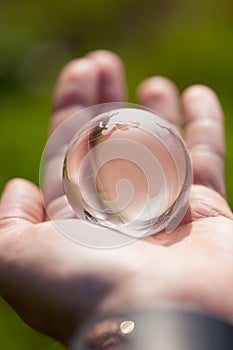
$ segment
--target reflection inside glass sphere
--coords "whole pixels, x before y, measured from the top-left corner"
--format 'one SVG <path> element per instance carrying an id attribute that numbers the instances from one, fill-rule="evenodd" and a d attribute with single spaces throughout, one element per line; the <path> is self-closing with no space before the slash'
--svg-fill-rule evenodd
<path id="1" fill-rule="evenodd" d="M 66 153 L 63 170 L 63 187 L 69 202 L 78 217 L 91 222 L 109 227 L 133 236 L 140 236 L 155 233 L 165 228 L 172 216 L 174 210 L 178 218 L 176 205 L 181 196 L 181 192 L 187 192 L 190 186 L 191 174 L 187 173 L 188 154 L 182 141 L 173 127 L 165 120 L 148 110 L 136 108 L 119 108 L 99 115 L 87 122 L 77 133 L 71 142 Z"/>

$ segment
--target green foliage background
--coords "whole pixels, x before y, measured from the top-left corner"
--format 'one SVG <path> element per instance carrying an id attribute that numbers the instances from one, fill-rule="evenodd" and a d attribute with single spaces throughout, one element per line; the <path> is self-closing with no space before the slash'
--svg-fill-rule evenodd
<path id="1" fill-rule="evenodd" d="M 231 177 L 233 170 L 233 134 L 233 100 L 232 96 L 233 82 L 233 0 L 165 0 L 161 1 L 151 0 L 138 1 L 128 0 L 99 0 L 95 1 L 77 0 L 60 1 L 56 0 L 1 0 L 0 5 L 0 158 L 1 162 L 0 181 L 0 192 L 8 179 L 17 176 L 24 177 L 38 183 L 38 171 L 41 154 L 46 139 L 47 127 L 51 106 L 50 98 L 56 77 L 63 64 L 70 59 L 84 54 L 91 50 L 101 48 L 113 50 L 121 56 L 126 66 L 130 102 L 135 102 L 135 88 L 142 79 L 155 74 L 164 75 L 174 80 L 181 91 L 190 84 L 201 83 L 211 86 L 220 97 L 226 116 L 226 139 L 227 153 L 226 174 L 228 199 L 233 208 L 233 182 Z M 27 327 L 10 308 L 0 299 L 0 349 L 5 350 L 35 349 L 53 350 L 64 349 L 58 343 L 39 334 Z"/>

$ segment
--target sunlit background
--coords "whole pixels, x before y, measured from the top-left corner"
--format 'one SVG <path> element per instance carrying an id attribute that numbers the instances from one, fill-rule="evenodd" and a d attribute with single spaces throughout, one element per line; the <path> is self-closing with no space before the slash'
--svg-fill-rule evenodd
<path id="1" fill-rule="evenodd" d="M 190 84 L 201 83 L 211 86 L 220 97 L 226 117 L 226 135 L 227 155 L 226 174 L 228 199 L 233 208 L 233 183 L 232 179 L 233 169 L 233 96 L 233 0 L 165 0 L 161 1 L 151 0 L 98 0 L 94 1 L 80 0 L 69 0 L 65 1 L 53 0 L 0 0 L 0 153 L 1 157 L 0 192 L 6 181 L 15 176 L 28 178 L 38 184 L 38 172 L 40 159 L 47 133 L 47 127 L 51 106 L 50 98 L 56 77 L 63 64 L 74 57 L 81 56 L 91 50 L 101 48 L 113 50 L 121 56 L 126 66 L 130 102 L 135 102 L 135 88 L 142 79 L 155 74 L 164 75 L 174 80 L 181 91 Z M 37 333 L 26 326 L 4 302 L 0 300 L 0 350 L 40 349 L 47 350 L 64 349 L 58 343 Z"/>

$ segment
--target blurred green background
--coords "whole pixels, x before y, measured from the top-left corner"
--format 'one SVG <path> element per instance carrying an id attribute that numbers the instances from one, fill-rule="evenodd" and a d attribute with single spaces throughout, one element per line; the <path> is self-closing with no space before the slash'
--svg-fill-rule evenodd
<path id="1" fill-rule="evenodd" d="M 181 91 L 189 85 L 197 83 L 210 85 L 220 97 L 226 117 L 226 134 L 227 154 L 226 173 L 228 200 L 233 208 L 233 182 L 231 178 L 233 171 L 233 160 L 232 156 L 233 146 L 233 100 L 232 96 L 233 84 L 233 0 L 212 0 L 208 1 L 190 0 L 165 0 L 161 1 L 151 0 L 136 1 L 130 0 L 99 0 L 95 1 L 77 0 L 60 1 L 56 0 L 0 0 L 0 157 L 1 161 L 0 182 L 0 192 L 8 179 L 17 176 L 24 177 L 38 183 L 38 171 L 41 154 L 46 139 L 47 127 L 51 106 L 50 98 L 56 77 L 63 64 L 76 56 L 81 56 L 91 50 L 101 48 L 113 50 L 121 56 L 126 66 L 130 102 L 135 102 L 135 89 L 140 80 L 151 75 L 164 75 L 174 80 Z M 60 350 L 64 348 L 54 341 L 30 329 L 18 317 L 4 302 L 0 299 L 0 350 L 41 349 Z"/>

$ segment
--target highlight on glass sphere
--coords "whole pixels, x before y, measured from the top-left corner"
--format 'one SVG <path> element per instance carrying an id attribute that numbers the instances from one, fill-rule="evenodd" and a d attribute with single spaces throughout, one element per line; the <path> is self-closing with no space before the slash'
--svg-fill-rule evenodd
<path id="1" fill-rule="evenodd" d="M 134 237 L 140 237 L 156 233 L 164 229 L 168 232 L 172 231 L 181 221 L 187 210 L 192 180 L 192 173 L 189 156 L 183 141 L 173 126 L 160 116 L 147 109 L 129 106 L 130 107 L 111 109 L 99 114 L 86 122 L 75 135 L 71 141 L 66 152 L 63 168 L 63 188 L 69 202 L 78 218 L 108 227 Z"/>

